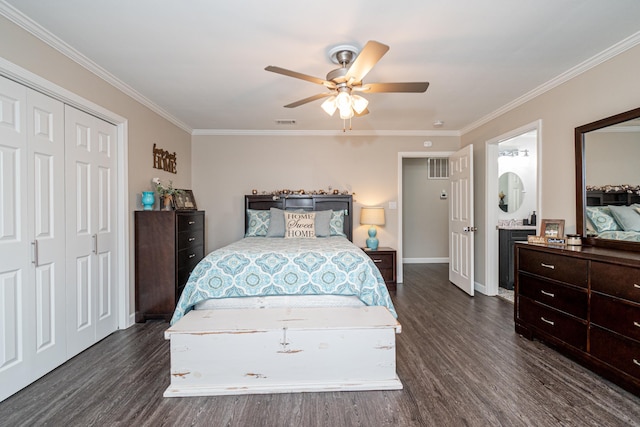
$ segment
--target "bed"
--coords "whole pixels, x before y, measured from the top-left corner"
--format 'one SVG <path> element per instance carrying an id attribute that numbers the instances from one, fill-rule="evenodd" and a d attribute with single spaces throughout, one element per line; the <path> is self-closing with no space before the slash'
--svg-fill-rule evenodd
<path id="1" fill-rule="evenodd" d="M 586 212 L 587 234 L 590 237 L 638 242 L 640 241 L 640 194 L 640 186 L 608 186 L 604 188 L 587 188 L 587 201 Z M 630 190 L 618 189 L 622 187 L 630 187 Z"/>
<path id="2" fill-rule="evenodd" d="M 392 301 L 380 272 L 367 255 L 352 243 L 352 197 L 347 195 L 245 195 L 245 237 L 206 256 L 192 272 L 178 303 L 165 337 L 171 341 L 171 383 L 164 396 L 181 396 L 343 390 L 400 389 L 402 385 L 395 372 L 395 336 L 401 329 Z M 307 232 L 320 237 L 307 238 Z"/>

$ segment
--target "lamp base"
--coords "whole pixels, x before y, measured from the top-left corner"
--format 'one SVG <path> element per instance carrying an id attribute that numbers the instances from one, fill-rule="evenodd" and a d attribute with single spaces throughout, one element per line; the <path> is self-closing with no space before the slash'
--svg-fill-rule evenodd
<path id="1" fill-rule="evenodd" d="M 377 250 L 379 244 L 379 240 L 376 236 L 377 232 L 375 226 L 371 226 L 368 231 L 369 238 L 366 241 L 367 248 L 370 250 Z"/>

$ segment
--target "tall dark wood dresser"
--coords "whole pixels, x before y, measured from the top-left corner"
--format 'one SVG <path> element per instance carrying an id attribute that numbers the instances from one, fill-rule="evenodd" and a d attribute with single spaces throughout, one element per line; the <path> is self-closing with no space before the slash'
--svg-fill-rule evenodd
<path id="1" fill-rule="evenodd" d="M 141 322 L 151 319 L 170 319 L 191 271 L 204 256 L 204 211 L 135 211 L 135 283 L 136 305 L 136 321 Z"/>

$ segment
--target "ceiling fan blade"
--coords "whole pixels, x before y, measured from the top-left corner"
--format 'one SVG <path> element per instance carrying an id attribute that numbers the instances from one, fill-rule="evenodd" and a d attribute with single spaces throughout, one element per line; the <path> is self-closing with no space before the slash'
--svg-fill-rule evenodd
<path id="1" fill-rule="evenodd" d="M 429 82 L 405 82 L 403 83 L 368 83 L 361 86 L 354 86 L 352 90 L 356 91 L 368 93 L 398 92 L 415 93 L 422 93 L 426 91 L 429 86 Z"/>
<path id="2" fill-rule="evenodd" d="M 369 111 L 367 107 L 365 110 L 360 113 L 354 112 L 354 116 L 357 117 L 361 117 L 365 115 L 369 114 L 370 111 Z"/>
<path id="3" fill-rule="evenodd" d="M 284 106 L 286 108 L 294 108 L 307 103 L 320 99 L 334 95 L 334 93 L 328 92 L 327 93 L 323 93 L 314 95 L 310 97 L 300 100 Z"/>
<path id="4" fill-rule="evenodd" d="M 325 86 L 332 89 L 336 87 L 335 83 L 315 77 L 311 76 L 301 73 L 274 66 L 267 66 L 264 70 L 300 79 Z"/>
<path id="5" fill-rule="evenodd" d="M 389 46 L 380 43 L 375 41 L 368 41 L 364 47 L 350 67 L 345 77 L 347 81 L 360 82 L 373 67 L 384 55 L 389 50 Z"/>

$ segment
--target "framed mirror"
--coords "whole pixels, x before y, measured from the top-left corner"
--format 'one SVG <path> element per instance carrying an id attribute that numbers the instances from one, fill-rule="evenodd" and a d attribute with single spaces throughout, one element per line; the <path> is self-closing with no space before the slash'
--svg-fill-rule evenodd
<path id="1" fill-rule="evenodd" d="M 640 153 L 640 107 L 575 128 L 576 200 L 576 218 L 577 232 L 584 236 L 583 240 L 585 244 L 624 250 L 640 251 L 640 226 L 634 223 L 637 219 L 634 215 L 640 216 L 640 212 L 636 208 L 640 208 L 640 170 L 637 166 Z"/>

